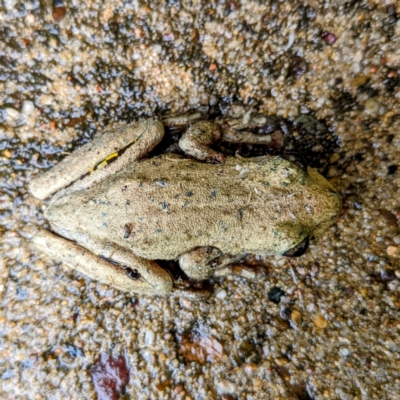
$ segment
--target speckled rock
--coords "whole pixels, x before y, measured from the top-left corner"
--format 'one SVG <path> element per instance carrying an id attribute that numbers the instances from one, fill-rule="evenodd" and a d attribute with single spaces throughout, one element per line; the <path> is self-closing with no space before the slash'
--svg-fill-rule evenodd
<path id="1" fill-rule="evenodd" d="M 129 375 L 124 395 L 133 399 L 266 399 L 399 399 L 399 249 L 399 234 L 400 86 L 400 7 L 385 1 L 234 1 L 220 2 L 91 0 L 87 2 L 20 2 L 6 0 L 0 10 L 0 110 L 11 109 L 27 117 L 24 124 L 8 124 L 4 111 L 0 113 L 0 293 L 0 398 L 43 399 L 93 399 L 96 395 L 90 371 L 104 353 L 112 360 L 123 356 Z M 138 117 L 192 109 L 201 105 L 213 117 L 228 115 L 231 109 L 270 115 L 267 126 L 284 138 L 286 151 L 298 151 L 342 192 L 344 209 L 340 220 L 299 259 L 249 257 L 250 266 L 266 265 L 268 273 L 257 283 L 239 276 L 216 279 L 208 283 L 218 295 L 199 303 L 172 298 L 131 297 L 73 272 L 34 253 L 27 244 L 38 226 L 46 226 L 42 213 L 44 206 L 29 196 L 26 187 L 32 176 L 50 167 L 72 149 L 105 130 L 122 125 Z M 199 332 L 219 343 L 224 353 L 201 364 L 178 353 L 178 336 L 188 331 Z M 226 148 L 230 154 L 265 154 L 265 148 Z M 162 149 L 167 149 L 179 139 L 180 131 L 170 133 Z M 272 288 L 280 288 L 279 304 L 267 299 Z M 172 274 L 181 277 L 171 266 Z"/>

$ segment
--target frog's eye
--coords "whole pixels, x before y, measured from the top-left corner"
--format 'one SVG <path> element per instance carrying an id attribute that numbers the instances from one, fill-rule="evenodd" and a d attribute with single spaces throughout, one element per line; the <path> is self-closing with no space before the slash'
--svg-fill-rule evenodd
<path id="1" fill-rule="evenodd" d="M 283 158 L 289 161 L 298 167 L 305 172 L 307 172 L 307 163 L 304 157 L 299 154 L 295 153 L 286 153 L 282 155 Z"/>
<path id="2" fill-rule="evenodd" d="M 294 247 L 283 254 L 284 256 L 291 257 L 299 257 L 303 255 L 307 250 L 309 245 L 309 237 L 306 237 L 304 240 Z"/>
<path id="3" fill-rule="evenodd" d="M 124 266 L 126 273 L 130 278 L 134 280 L 138 280 L 140 277 L 140 275 L 137 269 L 133 269 L 129 267 L 125 266 Z"/>

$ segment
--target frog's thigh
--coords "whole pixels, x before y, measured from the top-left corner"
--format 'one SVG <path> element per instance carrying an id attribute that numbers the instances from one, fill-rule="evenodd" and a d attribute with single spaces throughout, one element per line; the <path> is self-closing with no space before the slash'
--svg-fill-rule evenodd
<path id="1" fill-rule="evenodd" d="M 218 125 L 208 121 L 200 121 L 189 127 L 180 140 L 179 144 L 182 150 L 187 154 L 199 160 L 215 163 L 221 163 L 225 161 L 225 157 L 220 153 L 213 150 L 209 147 L 211 145 L 221 137 L 220 129 Z"/>
<path id="2" fill-rule="evenodd" d="M 53 259 L 63 262 L 72 268 L 77 270 L 91 278 L 110 285 L 120 290 L 151 295 L 165 295 L 172 291 L 172 280 L 169 274 L 155 263 L 151 261 L 140 258 L 128 251 L 119 251 L 120 248 L 116 249 L 111 260 L 97 256 L 93 253 L 85 248 L 75 243 L 55 235 L 48 231 L 43 230 L 38 232 L 32 240 L 35 247 L 45 253 Z"/>
<path id="3" fill-rule="evenodd" d="M 32 180 L 29 185 L 29 189 L 34 196 L 40 199 L 44 199 L 75 181 L 73 190 L 81 190 L 119 171 L 128 165 L 142 158 L 162 140 L 164 133 L 164 127 L 160 121 L 153 119 L 148 119 L 134 122 L 114 131 L 108 131 L 81 147 L 65 158 L 53 168 Z M 113 162 L 107 163 L 112 158 Z M 90 171 L 90 175 L 85 176 Z M 82 176 L 86 177 L 79 180 Z"/>
<path id="4" fill-rule="evenodd" d="M 222 253 L 220 250 L 214 247 L 200 247 L 184 254 L 179 257 L 179 262 L 181 269 L 185 272 L 187 276 L 193 279 L 200 280 L 206 279 L 213 275 L 215 269 L 218 264 L 218 260 Z"/>

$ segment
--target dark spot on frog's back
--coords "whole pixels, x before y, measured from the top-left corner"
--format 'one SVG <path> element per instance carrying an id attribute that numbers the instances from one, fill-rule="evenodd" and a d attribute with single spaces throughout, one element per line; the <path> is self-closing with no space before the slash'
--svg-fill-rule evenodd
<path id="1" fill-rule="evenodd" d="M 126 239 L 130 237 L 130 236 L 134 236 L 134 234 L 132 234 L 133 226 L 133 225 L 129 223 L 130 224 L 125 224 L 124 227 L 124 238 Z"/>

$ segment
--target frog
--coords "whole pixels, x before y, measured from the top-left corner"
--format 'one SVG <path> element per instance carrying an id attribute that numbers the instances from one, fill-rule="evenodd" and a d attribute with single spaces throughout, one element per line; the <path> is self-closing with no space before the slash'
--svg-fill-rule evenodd
<path id="1" fill-rule="evenodd" d="M 236 155 L 226 156 L 212 147 L 219 140 L 252 143 L 269 143 L 267 136 L 254 134 L 249 128 L 261 123 L 255 118 L 245 121 L 210 121 L 198 115 L 162 118 L 155 117 L 140 119 L 114 130 L 107 131 L 74 151 L 53 167 L 30 181 L 29 192 L 40 200 L 50 199 L 44 214 L 50 229 L 40 229 L 31 240 L 35 248 L 50 257 L 93 279 L 125 292 L 154 296 L 178 295 L 182 294 L 168 271 L 160 266 L 156 260 L 176 260 L 183 271 L 191 280 L 202 281 L 234 271 L 238 260 L 249 254 L 265 256 L 300 256 L 306 251 L 310 239 L 320 236 L 338 219 L 342 205 L 340 194 L 327 179 L 299 159 L 282 155 L 269 155 L 247 158 Z M 178 144 L 185 155 L 170 153 L 149 157 L 150 152 L 164 139 L 165 127 L 182 127 L 186 128 Z"/>

